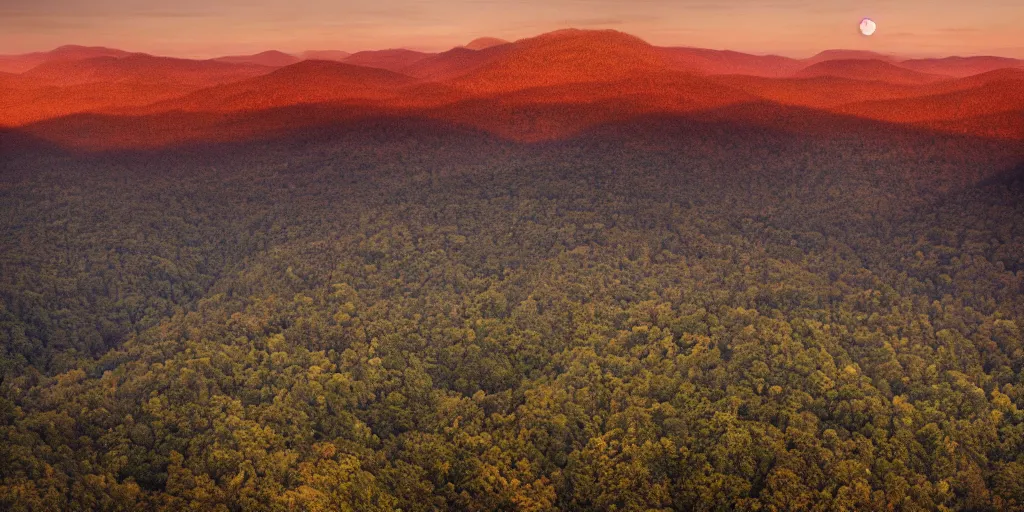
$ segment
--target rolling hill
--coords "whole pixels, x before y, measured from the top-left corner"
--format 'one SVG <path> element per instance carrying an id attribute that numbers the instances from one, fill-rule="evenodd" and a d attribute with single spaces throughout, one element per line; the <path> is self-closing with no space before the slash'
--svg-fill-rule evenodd
<path id="1" fill-rule="evenodd" d="M 118 112 L 176 98 L 204 88 L 237 81 L 268 73 L 274 69 L 255 65 L 167 58 L 140 54 L 131 54 L 124 57 L 100 57 L 82 60 L 50 60 L 20 75 L 0 77 L 0 87 L 6 91 L 0 98 L 0 124 L 11 126 L 82 112 Z"/>
<path id="2" fill-rule="evenodd" d="M 22 74 L 23 78 L 45 85 L 66 86 L 93 83 L 126 82 L 169 84 L 179 84 L 197 87 L 215 85 L 244 79 L 270 72 L 272 68 L 259 65 L 159 57 L 143 54 L 133 54 L 123 57 L 100 57 L 82 60 L 66 61 L 55 60 L 47 62 Z"/>
<path id="3" fill-rule="evenodd" d="M 924 126 L 943 131 L 962 134 L 1004 139 L 1024 140 L 1024 109 L 1020 109 L 970 117 L 927 122 Z"/>
<path id="4" fill-rule="evenodd" d="M 598 126 L 659 113 L 677 115 L 754 101 L 756 97 L 696 76 L 670 72 L 651 75 L 641 75 L 614 82 L 568 83 L 557 85 L 524 89 L 482 97 L 474 97 L 432 109 L 414 111 L 413 115 L 423 115 L 437 120 L 452 121 L 500 135 L 514 140 L 535 141 L 565 138 Z"/>
<path id="5" fill-rule="evenodd" d="M 511 43 L 503 54 L 481 67 L 451 82 L 456 86 L 473 93 L 486 94 L 571 83 L 608 82 L 620 81 L 669 70 L 658 50 L 639 38 L 613 30 L 593 31 L 571 29 L 553 32 Z"/>
<path id="6" fill-rule="evenodd" d="M 307 60 L 319 60 L 342 61 L 352 55 L 348 52 L 337 50 L 313 50 L 309 51 L 306 51 L 301 54 L 302 59 Z"/>
<path id="7" fill-rule="evenodd" d="M 903 98 L 926 93 L 917 87 L 887 83 L 878 81 L 866 81 L 840 77 L 824 76 L 805 78 L 768 78 L 744 75 L 723 75 L 710 78 L 716 82 L 748 93 L 763 99 L 783 104 L 816 108 L 829 108 L 856 101 Z"/>
<path id="8" fill-rule="evenodd" d="M 489 37 L 480 37 L 472 41 L 465 46 L 466 49 L 475 50 L 482 50 L 496 46 L 507 44 L 510 42 L 499 38 Z"/>
<path id="9" fill-rule="evenodd" d="M 205 140 L 242 140 L 337 123 L 356 118 L 396 117 L 431 120 L 470 127 L 514 140 L 533 141 L 557 139 L 572 136 L 597 126 L 655 114 L 685 114 L 757 100 L 751 96 L 698 77 L 671 73 L 616 82 L 595 82 L 526 89 L 484 97 L 460 96 L 439 84 L 416 84 L 412 78 L 382 70 L 316 61 L 305 61 L 253 79 L 202 90 L 182 98 L 159 103 L 118 116 L 79 116 L 39 123 L 27 128 L 29 133 L 65 144 L 94 148 L 153 147 Z M 300 88 L 294 84 L 311 84 Z"/>
<path id="10" fill-rule="evenodd" d="M 948 78 L 942 76 L 923 73 L 903 68 L 891 63 L 880 60 L 868 59 L 843 59 L 841 60 L 830 60 L 814 63 L 793 74 L 795 78 L 832 77 L 868 81 L 878 81 L 892 84 L 909 85 L 919 85 L 941 81 Z"/>
<path id="11" fill-rule="evenodd" d="M 662 47 L 659 51 L 667 65 L 678 70 L 712 75 L 733 74 L 767 77 L 781 77 L 788 76 L 800 69 L 804 65 L 799 60 L 773 55 L 762 56 L 730 51 L 683 47 Z"/>
<path id="12" fill-rule="evenodd" d="M 967 58 L 911 60 L 905 65 L 890 57 L 865 51 L 830 50 L 805 60 L 685 47 L 658 47 L 619 31 L 568 29 L 510 42 L 486 39 L 436 54 L 399 49 L 360 52 L 312 51 L 295 56 L 274 52 L 201 61 L 135 54 L 102 48 L 70 47 L 24 57 L 42 62 L 21 74 L 0 73 L 0 125 L 11 127 L 34 125 L 44 133 L 60 133 L 62 143 L 105 144 L 91 139 L 101 133 L 119 143 L 171 144 L 203 138 L 252 137 L 346 120 L 355 116 L 402 116 L 463 125 L 518 140 L 533 141 L 568 137 L 594 127 L 646 116 L 685 116 L 737 125 L 786 126 L 809 132 L 827 132 L 830 121 L 842 129 L 873 130 L 901 124 L 923 129 L 1005 138 L 1021 135 L 1013 124 L 1024 109 L 1024 68 L 998 68 L 957 78 L 924 70 L 960 73 L 1017 62 L 1012 59 Z"/>
<path id="13" fill-rule="evenodd" d="M 989 82 L 977 87 L 946 93 L 901 99 L 865 101 L 842 106 L 836 109 L 837 112 L 860 117 L 900 123 L 916 123 L 967 119 L 1013 111 L 1024 110 L 1024 80 L 1015 80 L 1011 79 Z"/>
<path id="14" fill-rule="evenodd" d="M 22 73 L 46 62 L 53 61 L 72 61 L 89 59 L 101 57 L 123 57 L 131 54 L 125 51 L 103 47 L 90 47 L 74 45 L 66 45 L 47 52 L 38 52 L 20 55 L 12 55 L 0 56 L 0 72 L 17 73 Z"/>
<path id="15" fill-rule="evenodd" d="M 108 82 L 70 85 L 62 87 L 25 87 L 0 90 L 0 126 L 15 127 L 42 120 L 53 119 L 72 114 L 87 112 L 99 112 L 114 113 L 180 97 L 197 88 L 184 87 L 179 84 Z"/>
<path id="16" fill-rule="evenodd" d="M 491 47 L 480 50 L 473 50 L 465 48 L 456 48 L 434 55 L 429 56 L 397 70 L 401 73 L 418 78 L 435 81 L 449 80 L 466 74 L 504 55 L 511 50 L 512 45 L 506 44 Z"/>
<path id="17" fill-rule="evenodd" d="M 1010 58 L 987 56 L 955 57 L 923 59 L 910 59 L 899 62 L 900 66 L 912 70 L 925 73 L 958 77 L 966 77 L 1005 68 L 1024 68 L 1024 61 Z"/>
<path id="18" fill-rule="evenodd" d="M 860 50 L 836 49 L 832 49 L 822 51 L 809 58 L 803 60 L 804 65 L 807 66 L 831 60 L 877 60 L 885 62 L 897 62 L 896 58 L 892 56 L 870 51 Z"/>
<path id="19" fill-rule="evenodd" d="M 285 66 L 299 62 L 301 58 L 275 50 L 271 50 L 252 55 L 227 56 L 214 59 L 214 61 L 238 64 L 252 64 L 270 67 L 280 67 Z"/>
<path id="20" fill-rule="evenodd" d="M 415 80 L 410 77 L 385 70 L 329 61 L 309 60 L 290 65 L 261 76 L 202 90 L 175 100 L 155 104 L 147 108 L 145 112 L 186 111 L 232 111 L 259 110 L 308 103 L 325 103 L 358 100 L 385 100 L 395 96 L 399 87 L 410 84 Z"/>
<path id="21" fill-rule="evenodd" d="M 429 57 L 434 54 L 404 49 L 388 49 L 384 50 L 362 51 L 354 53 L 342 61 L 348 64 L 384 69 L 391 71 L 401 72 L 401 70 L 417 62 Z"/>

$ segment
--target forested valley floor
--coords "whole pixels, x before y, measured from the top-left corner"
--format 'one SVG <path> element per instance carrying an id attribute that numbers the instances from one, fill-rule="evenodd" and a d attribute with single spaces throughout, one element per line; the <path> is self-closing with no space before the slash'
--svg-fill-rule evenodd
<path id="1" fill-rule="evenodd" d="M 802 137 L 764 129 L 652 119 L 598 129 L 568 140 L 527 144 L 412 120 L 383 121 L 295 138 L 176 150 L 74 154 L 41 147 L 8 152 L 0 162 L 0 506 L 5 510 L 243 511 L 612 510 L 1024 510 L 1024 149 L 1007 143 L 912 132 Z"/>

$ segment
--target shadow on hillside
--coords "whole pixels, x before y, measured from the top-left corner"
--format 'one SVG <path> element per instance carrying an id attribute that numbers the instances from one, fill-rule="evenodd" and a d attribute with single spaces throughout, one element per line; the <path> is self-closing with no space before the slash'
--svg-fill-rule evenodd
<path id="1" fill-rule="evenodd" d="M 1009 190 L 1015 192 L 1024 192 L 1024 159 L 1022 161 L 1010 168 L 991 177 L 984 180 L 977 185 L 981 188 L 998 187 L 1004 187 Z"/>
<path id="2" fill-rule="evenodd" d="M 977 151 L 990 149 L 1012 151 L 1021 141 L 956 134 L 919 127 L 833 114 L 809 108 L 785 106 L 769 102 L 754 102 L 707 110 L 678 113 L 652 112 L 627 115 L 577 127 L 537 140 L 524 140 L 508 134 L 508 130 L 494 129 L 495 118 L 488 121 L 461 121 L 432 117 L 429 112 L 383 112 L 379 109 L 349 105 L 301 105 L 235 114 L 173 112 L 141 117 L 88 114 L 77 114 L 36 123 L 22 128 L 0 130 L 0 149 L 6 155 L 47 152 L 86 156 L 202 156 L 206 158 L 246 154 L 255 150 L 293 151 L 337 140 L 354 140 L 367 143 L 414 139 L 423 147 L 478 144 L 526 147 L 570 144 L 665 143 L 688 138 L 746 139 L 770 143 L 775 140 L 824 139 L 863 139 L 891 145 L 929 143 L 940 144 L 954 154 L 959 147 Z M 539 110 L 568 123 L 583 105 L 549 105 Z"/>

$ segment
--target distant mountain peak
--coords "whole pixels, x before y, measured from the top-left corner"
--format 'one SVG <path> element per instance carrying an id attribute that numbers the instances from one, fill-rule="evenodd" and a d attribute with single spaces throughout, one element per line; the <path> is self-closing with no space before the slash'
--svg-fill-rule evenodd
<path id="1" fill-rule="evenodd" d="M 84 51 L 114 52 L 119 53 L 130 53 L 121 50 L 100 46 L 92 46 L 69 44 L 56 47 L 52 52 Z"/>
<path id="2" fill-rule="evenodd" d="M 290 57 L 291 55 L 281 51 L 277 50 L 268 50 L 256 54 L 253 56 L 273 56 L 275 57 L 286 56 Z"/>
<path id="3" fill-rule="evenodd" d="M 43 63 L 51 61 L 71 61 L 84 60 L 102 57 L 123 57 L 134 54 L 126 51 L 111 48 L 95 46 L 65 45 L 49 51 L 32 53 L 20 55 L 0 56 L 0 71 L 12 73 L 21 73 L 29 70 Z"/>
<path id="4" fill-rule="evenodd" d="M 397 81 L 406 81 L 411 79 L 401 74 L 386 70 L 344 63 L 321 60 L 304 60 L 278 69 L 266 75 L 268 77 L 332 74 L 342 76 L 370 76 Z"/>
<path id="5" fill-rule="evenodd" d="M 854 67 L 868 69 L 886 69 L 897 68 L 899 67 L 887 61 L 876 59 L 863 59 L 853 58 L 845 59 L 832 59 L 812 64 L 804 69 L 824 69 Z"/>
<path id="6" fill-rule="evenodd" d="M 805 78 L 826 76 L 909 85 L 930 83 L 941 80 L 947 77 L 924 73 L 905 68 L 891 62 L 875 59 L 864 59 L 852 58 L 821 61 L 810 65 L 799 71 L 795 76 Z"/>
<path id="7" fill-rule="evenodd" d="M 481 50 L 509 43 L 510 42 L 499 38 L 489 37 L 481 37 L 473 40 L 464 47 L 471 50 Z"/>
<path id="8" fill-rule="evenodd" d="M 540 40 L 551 39 L 582 39 L 612 41 L 620 41 L 639 42 L 649 46 L 649 43 L 638 37 L 627 33 L 612 29 L 589 29 L 567 28 L 544 33 L 528 39 Z"/>
<path id="9" fill-rule="evenodd" d="M 357 52 L 344 59 L 345 63 L 363 66 L 385 69 L 392 71 L 399 71 L 406 67 L 429 57 L 435 54 L 420 52 L 402 48 L 396 49 L 374 50 Z"/>
<path id="10" fill-rule="evenodd" d="M 45 54 L 50 58 L 61 59 L 86 59 L 100 57 L 119 57 L 132 55 L 132 52 L 99 46 L 63 45 Z"/>
<path id="11" fill-rule="evenodd" d="M 504 52 L 483 66 L 456 80 L 458 86 L 474 91 L 506 91 L 570 83 L 621 81 L 667 71 L 664 60 L 656 48 L 637 37 L 613 30 L 593 30 L 565 29 L 515 41 L 505 48 Z"/>
<path id="12" fill-rule="evenodd" d="M 810 64 L 832 60 L 877 60 L 885 62 L 890 62 L 898 60 L 893 56 L 865 50 L 833 49 L 822 51 L 804 61 Z"/>
<path id="13" fill-rule="evenodd" d="M 302 53 L 301 56 L 303 59 L 314 60 L 322 60 L 341 61 L 349 57 L 352 53 L 338 50 L 310 50 Z"/>
<path id="14" fill-rule="evenodd" d="M 910 59 L 900 62 L 900 66 L 918 71 L 937 74 L 942 74 L 957 77 L 964 77 L 1007 68 L 1019 68 L 1024 67 L 1024 60 L 993 56 L 949 56 L 951 57 L 915 59 Z"/>
<path id="15" fill-rule="evenodd" d="M 298 57 L 276 50 L 269 50 L 251 55 L 242 55 L 228 56 L 212 59 L 221 62 L 255 64 L 273 67 L 278 67 L 290 65 L 302 60 Z"/>

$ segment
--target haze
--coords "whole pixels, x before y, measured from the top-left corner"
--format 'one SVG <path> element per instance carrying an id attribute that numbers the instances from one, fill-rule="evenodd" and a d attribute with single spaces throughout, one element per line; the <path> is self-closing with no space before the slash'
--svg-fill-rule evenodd
<path id="1" fill-rule="evenodd" d="M 47 50 L 63 44 L 101 45 L 166 55 L 202 57 L 276 49 L 295 52 L 311 49 L 355 50 L 397 47 L 436 51 L 446 49 L 482 35 L 512 40 L 568 26 L 583 28 L 612 28 L 637 35 L 654 44 L 704 47 L 803 57 L 828 48 L 853 48 L 911 56 L 988 54 L 1024 58 L 1024 43 L 1018 32 L 1024 19 L 1024 3 L 1014 0 L 986 0 L 967 2 L 952 0 L 863 1 L 837 0 L 735 0 L 716 2 L 705 0 L 647 0 L 628 2 L 605 0 L 525 0 L 513 3 L 490 0 L 384 0 L 370 3 L 347 0 L 185 0 L 169 3 L 136 0 L 6 0 L 0 8 L 0 53 L 11 54 Z M 875 19 L 882 29 L 871 38 L 862 38 L 856 24 L 865 16 Z"/>

